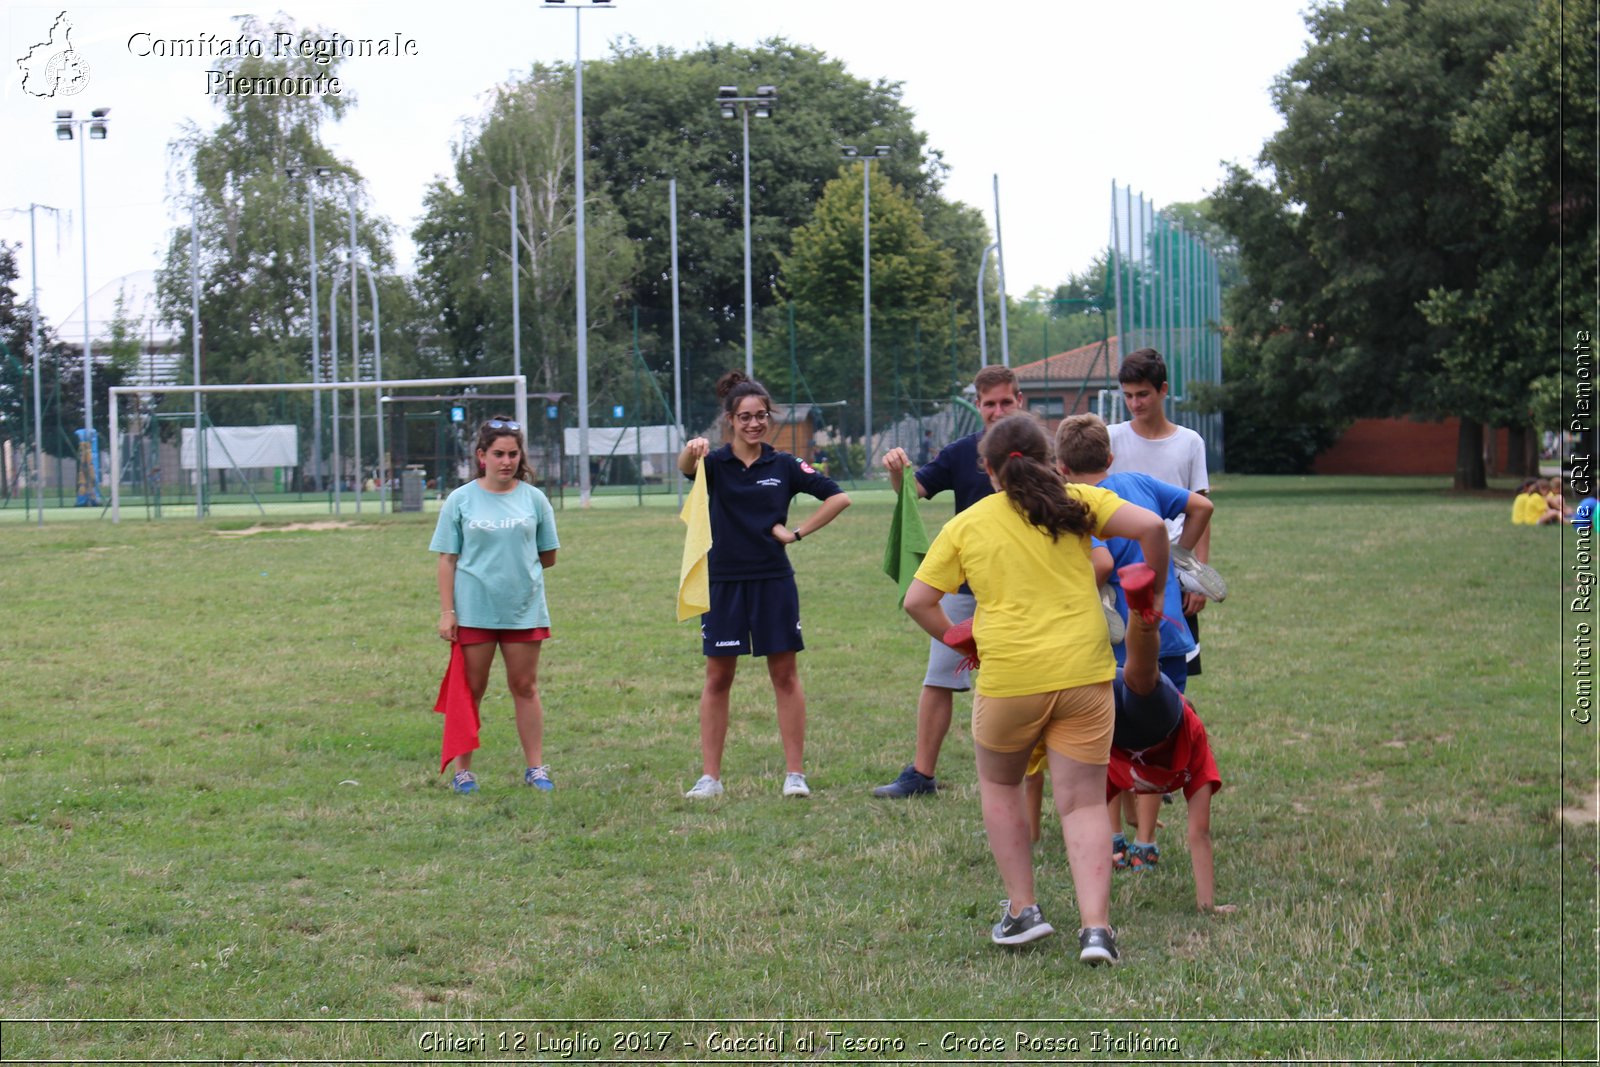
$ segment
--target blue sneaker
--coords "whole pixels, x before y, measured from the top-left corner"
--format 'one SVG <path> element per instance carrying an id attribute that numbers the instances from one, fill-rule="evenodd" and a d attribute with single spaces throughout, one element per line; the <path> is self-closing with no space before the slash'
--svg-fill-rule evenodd
<path id="1" fill-rule="evenodd" d="M 894 782 L 873 789 L 873 796 L 881 798 L 902 798 L 918 795 L 931 795 L 937 792 L 936 778 L 918 772 L 914 764 L 907 764 Z"/>
<path id="2" fill-rule="evenodd" d="M 531 786 L 541 791 L 552 791 L 555 787 L 549 774 L 547 764 L 536 767 L 530 767 L 525 772 L 524 781 L 526 785 Z"/>
<path id="3" fill-rule="evenodd" d="M 455 773 L 452 779 L 451 786 L 452 790 L 459 794 L 469 794 L 477 792 L 478 786 L 474 773 L 464 770 Z"/>

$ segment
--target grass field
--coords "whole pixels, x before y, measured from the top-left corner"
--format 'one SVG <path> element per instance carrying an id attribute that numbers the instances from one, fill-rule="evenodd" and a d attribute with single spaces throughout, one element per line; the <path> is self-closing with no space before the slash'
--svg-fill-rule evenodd
<path id="1" fill-rule="evenodd" d="M 480 796 L 455 797 L 436 773 L 440 719 L 429 710 L 447 656 L 435 623 L 431 515 L 372 516 L 344 529 L 247 533 L 256 520 L 0 523 L 6 629 L 0 643 L 0 1059 L 704 1060 L 1548 1060 L 1596 1057 L 1596 828 L 1584 813 L 1594 806 L 1597 728 L 1571 722 L 1559 681 L 1569 667 L 1570 531 L 1510 527 L 1510 496 L 1453 496 L 1427 480 L 1219 479 L 1214 556 L 1232 595 L 1205 613 L 1205 674 L 1190 683 L 1227 784 L 1214 803 L 1218 899 L 1241 907 L 1226 917 L 1195 913 L 1179 805 L 1165 809 L 1162 869 L 1112 886 L 1125 964 L 1107 972 L 1077 964 L 1070 881 L 1058 832 L 1036 851 L 1041 902 L 1065 935 L 1010 953 L 986 941 L 1002 890 L 983 837 L 963 698 L 940 766 L 941 796 L 908 804 L 869 797 L 908 760 L 925 645 L 878 568 L 891 505 L 874 492 L 795 552 L 807 637 L 809 801 L 779 799 L 782 764 L 765 671 L 747 663 L 736 686 L 722 801 L 682 800 L 698 772 L 696 704 L 702 671 L 696 626 L 671 619 L 682 529 L 669 506 L 560 512 L 561 560 L 547 580 L 555 631 L 540 669 L 554 794 L 523 789 L 508 697 L 496 682 L 485 703 Z M 931 527 L 950 514 L 942 501 L 923 505 Z"/>

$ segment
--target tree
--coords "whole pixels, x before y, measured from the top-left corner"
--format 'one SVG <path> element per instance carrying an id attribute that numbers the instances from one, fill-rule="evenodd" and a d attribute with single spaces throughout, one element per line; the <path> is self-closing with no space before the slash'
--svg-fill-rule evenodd
<path id="1" fill-rule="evenodd" d="M 23 246 L 0 241 L 0 345 L 5 350 L 0 355 L 0 438 L 12 439 L 31 452 L 34 418 L 32 399 L 33 384 L 32 323 L 30 304 L 15 290 L 19 274 L 18 253 Z M 49 455 L 75 460 L 79 452 L 75 431 L 83 425 L 82 350 L 63 343 L 45 318 L 40 315 L 39 333 L 43 450 Z M 91 385 L 94 395 L 94 414 L 102 442 L 107 429 L 109 389 L 123 384 L 131 363 L 125 358 L 118 358 L 97 358 Z"/>
<path id="2" fill-rule="evenodd" d="M 685 53 L 618 42 L 608 58 L 584 66 L 587 253 L 590 283 L 592 381 L 595 397 L 622 386 L 633 363 L 631 324 L 615 316 L 631 302 L 638 311 L 640 353 L 663 391 L 669 390 L 672 329 L 668 182 L 677 180 L 682 346 L 689 372 L 684 397 L 707 403 L 715 376 L 744 362 L 742 153 L 740 123 L 719 118 L 717 86 L 775 84 L 780 98 L 772 119 L 751 119 L 752 284 L 757 375 L 787 379 L 788 321 L 776 287 L 781 256 L 789 251 L 794 230 L 809 220 L 825 185 L 839 174 L 839 144 L 890 144 L 893 153 L 874 165 L 874 182 L 903 188 L 921 213 L 926 232 L 956 257 L 941 328 L 948 334 L 951 318 L 969 341 L 974 301 L 971 282 L 988 238 L 981 214 L 937 196 L 944 165 L 915 126 L 896 83 L 858 79 L 820 51 L 779 39 L 750 48 L 713 43 Z M 463 140 L 454 181 L 431 190 L 417 238 L 422 251 L 420 287 L 429 300 L 450 358 L 463 367 L 495 352 L 504 361 L 509 337 L 506 189 L 515 168 L 527 165 L 533 199 L 545 184 L 551 227 L 533 235 L 549 278 L 534 280 L 525 260 L 522 278 L 524 347 L 571 350 L 570 276 L 573 252 L 570 230 L 572 69 L 542 66 L 501 91 L 488 115 Z M 531 306 L 530 285 L 541 285 L 560 304 Z M 859 288 L 836 293 L 835 307 L 859 306 Z M 560 369 L 561 390 L 576 391 L 569 359 Z M 977 345 L 962 343 L 963 358 Z"/>
<path id="3" fill-rule="evenodd" d="M 316 199 L 322 301 L 336 299 L 337 270 L 346 270 L 343 293 L 348 283 L 349 216 L 355 214 L 358 255 L 377 276 L 392 268 L 386 224 L 369 215 L 356 170 L 338 159 L 320 142 L 322 123 L 339 120 L 354 103 L 348 95 L 250 95 L 229 93 L 213 96 L 223 119 L 209 134 L 192 124 L 170 148 L 182 179 L 173 197 L 178 216 L 186 221 L 192 212 L 198 230 L 202 371 L 207 383 L 306 381 L 310 376 L 308 196 Z M 182 224 L 172 232 L 164 269 L 158 273 L 158 298 L 163 318 L 183 326 L 185 351 L 191 345 L 190 232 Z M 239 79 L 332 76 L 341 62 L 307 47 L 282 58 L 243 55 L 221 60 L 222 68 Z M 385 373 L 401 372 L 407 345 L 400 340 L 416 332 L 404 285 L 386 281 L 380 299 L 399 299 L 400 306 L 383 306 Z M 302 418 L 310 400 L 263 394 L 218 399 L 207 406 L 215 421 L 284 419 L 288 402 Z M 266 26 L 249 16 L 237 18 L 242 37 L 259 38 L 278 32 L 294 33 L 303 40 L 327 38 L 324 29 L 297 31 L 292 22 L 278 21 Z M 331 168 L 328 180 L 292 181 L 284 172 L 289 166 Z M 347 305 L 341 310 L 341 378 L 350 378 Z M 356 289 L 363 308 L 370 299 L 363 278 Z M 318 312 L 322 330 L 331 329 L 326 303 Z M 363 329 L 370 333 L 370 311 L 362 311 Z M 370 359 L 370 335 L 361 346 Z"/>
<path id="4" fill-rule="evenodd" d="M 1271 175 L 1261 182 L 1235 166 L 1212 201 L 1217 223 L 1237 237 L 1245 282 L 1234 289 L 1227 307 L 1238 345 L 1239 394 L 1263 405 L 1263 422 L 1296 420 L 1322 432 L 1356 416 L 1461 414 L 1463 452 L 1481 437 L 1481 424 L 1465 409 L 1441 355 L 1453 339 L 1449 328 L 1430 322 L 1420 307 L 1434 289 L 1465 289 L 1475 276 L 1475 228 L 1485 196 L 1453 131 L 1485 80 L 1494 57 L 1518 37 L 1526 14 L 1524 5 L 1508 0 L 1443 3 L 1436 0 L 1349 0 L 1315 7 L 1306 17 L 1313 39 L 1306 53 L 1274 86 L 1274 102 L 1286 124 L 1266 145 L 1260 159 Z M 1458 485 L 1482 485 L 1481 466 L 1457 469 Z"/>
<path id="5" fill-rule="evenodd" d="M 1430 324 L 1449 332 L 1440 356 L 1460 408 L 1487 423 L 1512 428 L 1512 460 L 1521 462 L 1516 473 L 1537 474 L 1536 429 L 1559 427 L 1560 416 L 1536 398 L 1553 396 L 1560 355 L 1580 328 L 1592 329 L 1597 239 L 1593 191 L 1597 168 L 1593 72 L 1596 68 L 1596 3 L 1542 0 L 1518 43 L 1497 57 L 1477 98 L 1457 118 L 1451 135 L 1469 172 L 1479 175 L 1481 196 L 1471 245 L 1474 273 L 1461 288 L 1434 287 L 1420 307 Z"/>
<path id="6" fill-rule="evenodd" d="M 811 219 L 793 232 L 790 251 L 780 258 L 779 293 L 793 305 L 801 348 L 810 355 L 803 373 L 817 396 L 854 397 L 862 394 L 862 324 L 860 296 L 863 290 L 863 167 L 841 167 L 836 178 L 825 186 Z M 880 175 L 870 191 L 873 325 L 907 350 L 906 340 L 943 338 L 947 335 L 953 277 L 953 253 L 933 241 L 924 230 L 921 214 L 908 195 Z M 945 359 L 930 360 L 927 372 L 921 361 L 896 360 L 901 397 L 924 397 L 948 384 Z M 789 376 L 776 367 L 771 377 L 781 384 Z M 840 304 L 843 293 L 856 296 L 856 304 Z"/>
<path id="7" fill-rule="evenodd" d="M 510 196 L 514 188 L 518 197 L 518 297 L 524 370 L 534 391 L 575 391 L 575 171 L 572 86 L 561 71 L 537 67 L 525 80 L 498 87 L 487 111 L 457 149 L 454 182 L 437 181 L 427 194 L 423 219 L 417 228 L 419 286 L 438 320 L 451 374 L 506 374 L 512 371 Z M 619 331 L 637 269 L 635 247 L 623 236 L 623 223 L 600 186 L 586 198 L 587 307 L 591 334 L 592 350 L 589 373 L 602 392 L 629 369 Z"/>

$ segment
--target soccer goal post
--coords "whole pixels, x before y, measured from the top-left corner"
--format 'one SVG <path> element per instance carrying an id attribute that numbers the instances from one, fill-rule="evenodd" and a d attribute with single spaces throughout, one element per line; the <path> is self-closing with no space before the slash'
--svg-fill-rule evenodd
<path id="1" fill-rule="evenodd" d="M 201 395 L 228 394 L 314 392 L 349 392 L 359 397 L 359 391 L 373 390 L 380 393 L 384 390 L 499 385 L 514 385 L 514 413 L 518 422 L 527 426 L 527 380 L 525 375 L 502 375 L 345 382 L 275 383 L 224 385 L 117 386 L 109 390 L 110 464 L 111 470 L 111 517 L 114 524 L 120 522 L 120 497 L 122 466 L 119 426 L 119 401 L 122 395 L 195 395 L 197 412 Z M 336 430 L 333 439 L 333 458 L 336 471 L 341 460 L 339 438 Z M 378 452 L 383 455 L 383 421 L 378 419 Z M 204 438 L 197 419 L 196 446 L 203 447 Z"/>

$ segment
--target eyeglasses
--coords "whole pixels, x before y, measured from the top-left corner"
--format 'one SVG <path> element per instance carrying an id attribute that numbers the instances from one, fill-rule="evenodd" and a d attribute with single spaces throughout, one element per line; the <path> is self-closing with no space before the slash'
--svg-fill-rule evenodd
<path id="1" fill-rule="evenodd" d="M 520 423 L 514 421 L 494 419 L 487 421 L 485 425 L 492 429 L 504 429 L 514 431 L 521 431 L 522 427 Z"/>
<path id="2" fill-rule="evenodd" d="M 742 425 L 748 425 L 752 423 L 767 423 L 771 418 L 773 413 L 769 410 L 768 411 L 752 412 L 740 412 L 735 417 L 737 422 Z"/>

